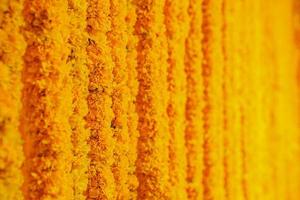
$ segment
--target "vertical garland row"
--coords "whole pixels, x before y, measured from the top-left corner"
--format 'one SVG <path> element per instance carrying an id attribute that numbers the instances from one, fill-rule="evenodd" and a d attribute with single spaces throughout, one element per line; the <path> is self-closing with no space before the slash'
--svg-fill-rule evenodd
<path id="1" fill-rule="evenodd" d="M 113 172 L 115 142 L 114 133 L 112 129 L 113 112 L 112 108 L 113 76 L 113 71 L 114 65 L 111 54 L 110 42 L 108 36 L 111 30 L 110 1 L 108 0 L 103 1 L 91 0 L 87 0 L 87 21 L 88 43 L 87 50 L 89 74 L 88 95 L 88 105 L 89 111 L 86 118 L 88 127 L 90 130 L 90 136 L 89 140 L 90 150 L 89 154 L 90 162 L 88 173 L 89 179 L 87 193 L 87 199 L 116 199 L 116 185 Z"/>
<path id="2" fill-rule="evenodd" d="M 262 38 L 262 25 L 263 18 L 262 13 L 263 11 L 261 2 L 254 4 L 249 1 L 243 1 L 245 16 L 244 22 L 245 26 L 245 33 L 243 36 L 245 51 L 243 57 L 244 60 L 243 65 L 243 77 L 242 77 L 244 92 L 243 94 L 244 98 L 242 106 L 243 114 L 242 120 L 243 126 L 243 133 L 244 168 L 243 177 L 244 175 L 244 184 L 246 195 L 248 199 L 268 199 L 269 191 L 264 191 L 265 185 L 267 179 L 267 151 L 266 147 L 267 139 L 266 137 L 267 133 L 267 126 L 264 117 L 265 109 L 263 105 L 264 90 L 267 84 L 264 81 L 263 72 L 266 67 L 263 62 L 265 58 L 262 57 L 262 51 L 263 47 Z M 254 17 L 262 20 L 253 20 Z"/>
<path id="3" fill-rule="evenodd" d="M 224 64 L 223 60 L 222 31 L 223 26 L 222 5 L 222 1 L 214 0 L 213 1 L 207 0 L 203 0 L 202 7 L 203 20 L 202 25 L 203 37 L 202 44 L 203 58 L 202 62 L 203 92 L 204 95 L 203 100 L 204 104 L 203 113 L 203 126 L 204 130 L 203 141 L 203 146 L 204 150 L 203 157 L 204 164 L 203 177 L 204 199 L 224 199 L 224 186 L 223 151 L 223 135 L 222 126 L 223 122 L 222 97 L 222 76 Z"/>
<path id="4" fill-rule="evenodd" d="M 296 66 L 294 70 L 295 70 L 296 76 L 296 86 L 297 84 L 296 93 L 296 109 L 294 109 L 300 111 L 300 2 L 296 0 L 294 0 L 290 3 L 294 4 L 292 6 L 293 9 L 292 12 L 293 15 L 292 18 L 294 35 L 293 40 L 293 44 L 295 44 L 296 52 L 296 58 L 295 62 Z M 300 113 L 299 111 L 296 115 L 296 124 L 295 129 L 298 130 L 300 129 Z M 296 187 L 300 185 L 300 178 L 298 174 L 298 180 L 296 184 Z M 294 194 L 296 197 L 300 195 L 300 190 L 296 190 L 299 191 Z M 296 162 L 297 162 L 300 156 L 296 154 Z M 299 132 L 295 134 L 299 137 Z"/>
<path id="5" fill-rule="evenodd" d="M 296 48 L 299 44 L 297 40 L 295 42 L 293 28 L 295 28 L 293 22 L 299 25 L 299 21 L 293 21 L 293 6 L 297 9 L 296 15 L 299 17 L 299 1 L 295 5 L 293 1 L 286 1 L 283 3 L 279 1 L 275 1 L 274 11 L 277 15 L 282 14 L 281 18 L 276 20 L 275 27 L 279 27 L 275 33 L 276 40 L 274 43 L 279 56 L 277 60 L 278 66 L 278 74 L 281 74 L 278 78 L 278 88 L 280 95 L 278 98 L 278 105 L 276 111 L 276 119 L 278 127 L 278 130 L 282 137 L 284 150 L 284 156 L 285 170 L 284 179 L 286 183 L 285 199 L 298 199 L 300 195 L 298 188 L 300 187 L 300 169 L 298 165 L 300 157 L 300 100 L 300 91 L 299 78 L 300 74 L 299 59 L 299 49 Z"/>
<path id="6" fill-rule="evenodd" d="M 113 81 L 112 85 L 113 89 L 112 96 L 112 108 L 114 113 L 114 117 L 111 124 L 113 130 L 113 134 L 116 140 L 116 144 L 114 150 L 114 163 L 112 167 L 116 186 L 116 199 L 129 199 L 128 183 L 129 179 L 128 173 L 129 167 L 129 161 L 128 152 L 130 144 L 129 142 L 128 127 L 128 119 L 127 115 L 128 109 L 130 89 L 127 85 L 128 77 L 128 70 L 126 60 L 127 53 L 126 48 L 128 37 L 126 33 L 126 26 L 127 4 L 126 0 L 111 0 L 110 3 L 111 30 L 108 34 L 108 37 L 110 45 L 112 59 L 114 63 L 113 74 Z"/>
<path id="7" fill-rule="evenodd" d="M 137 15 L 136 12 L 136 6 L 133 0 L 127 0 L 127 13 L 126 18 L 127 30 L 126 28 L 128 40 L 126 47 L 127 52 L 126 56 L 127 70 L 128 75 L 127 85 L 129 89 L 128 102 L 127 117 L 127 121 L 129 140 L 128 159 L 129 163 L 128 170 L 128 181 L 129 199 L 137 199 L 137 193 L 138 181 L 136 173 L 137 148 L 137 144 L 139 133 L 137 129 L 138 121 L 138 115 L 136 111 L 136 99 L 138 91 L 137 68 L 137 45 L 138 39 L 135 34 L 135 27 Z"/>
<path id="8" fill-rule="evenodd" d="M 169 140 L 167 115 L 166 111 L 167 103 L 167 67 L 167 44 L 165 36 L 165 30 L 163 13 L 164 1 L 140 0 L 135 0 L 137 16 L 135 28 L 139 41 L 137 47 L 137 69 L 138 75 L 137 77 L 139 82 L 137 98 L 137 110 L 139 118 L 138 129 L 140 134 L 138 142 L 137 176 L 139 181 L 138 192 L 138 199 L 170 199 L 169 182 L 169 168 L 168 163 L 169 157 L 168 144 Z"/>
<path id="9" fill-rule="evenodd" d="M 202 114 L 203 104 L 202 100 L 203 96 L 202 64 L 203 55 L 202 54 L 202 42 L 203 36 L 201 27 L 202 23 L 202 6 L 201 1 L 191 0 L 189 2 L 188 11 L 189 29 L 187 37 L 185 41 L 185 57 L 184 55 L 185 63 L 186 85 L 186 91 L 185 120 L 185 135 L 186 157 L 187 161 L 186 168 L 186 191 L 188 198 L 192 200 L 197 199 L 202 199 L 203 195 L 202 183 L 203 159 L 203 125 Z"/>
<path id="10" fill-rule="evenodd" d="M 224 142 L 224 186 L 226 199 L 244 199 L 244 196 L 242 184 L 242 167 L 241 130 L 242 130 L 241 123 L 241 101 L 243 101 L 243 87 L 241 83 L 242 65 L 242 55 L 243 49 L 242 42 L 242 25 L 243 13 L 241 1 L 227 0 L 223 2 L 223 45 L 224 64 L 223 75 L 223 98 L 224 106 L 223 110 L 224 118 L 223 124 Z"/>
<path id="11" fill-rule="evenodd" d="M 248 44 L 249 42 L 245 40 L 249 37 L 247 33 L 249 25 L 246 23 L 249 23 L 249 20 L 247 8 L 245 2 L 241 2 L 241 15 L 246 17 L 242 17 L 241 16 L 239 26 L 240 24 L 240 35 L 241 39 L 240 41 L 245 45 L 240 46 L 241 55 L 241 59 L 240 72 L 241 70 L 240 79 L 240 83 L 242 88 L 240 91 L 240 118 L 239 122 L 241 126 L 240 135 L 241 156 L 241 160 L 242 168 L 241 166 L 242 176 L 242 182 L 241 180 L 243 195 L 244 199 L 249 199 L 249 197 L 248 176 L 245 175 L 249 173 L 248 171 L 247 157 L 247 145 L 246 136 L 247 132 L 246 121 L 246 111 L 248 107 L 245 103 L 246 99 L 245 100 L 246 92 L 247 92 L 246 85 L 248 82 L 248 80 L 246 76 L 247 70 L 248 67 L 249 69 L 249 64 L 247 64 L 247 60 L 246 59 L 249 52 Z"/>
<path id="12" fill-rule="evenodd" d="M 260 56 L 260 69 L 256 69 L 260 71 L 260 82 L 261 98 L 259 103 L 261 106 L 261 120 L 263 123 L 260 129 L 263 131 L 264 136 L 262 137 L 263 145 L 262 153 L 263 167 L 261 173 L 264 177 L 262 181 L 263 193 L 264 199 L 274 199 L 279 198 L 279 194 L 275 193 L 286 184 L 282 183 L 277 187 L 274 171 L 276 170 L 275 163 L 280 158 L 281 150 L 280 145 L 282 140 L 277 142 L 278 134 L 277 129 L 275 130 L 274 120 L 277 97 L 278 89 L 277 91 L 276 85 L 278 81 L 278 72 L 277 59 L 274 59 L 274 55 L 276 51 L 276 43 L 274 39 L 274 32 L 278 32 L 277 26 L 277 22 L 273 23 L 273 21 L 277 21 L 275 15 L 280 15 L 284 16 L 288 13 L 284 12 L 280 14 L 276 13 L 277 6 L 278 6 L 276 1 L 263 1 L 260 10 L 261 16 L 260 33 L 262 37 L 259 45 L 261 49 Z M 286 33 L 276 38 L 282 40 L 286 40 Z M 285 6 L 288 1 L 286 1 L 281 5 Z M 284 52 L 279 57 L 285 57 Z M 273 151 L 277 151 L 276 155 L 274 155 Z M 268 8 L 266 12 L 265 8 Z M 289 45 L 293 45 L 290 42 Z"/>
<path id="13" fill-rule="evenodd" d="M 164 7 L 164 21 L 166 28 L 166 38 L 168 45 L 168 67 L 167 71 L 168 91 L 169 95 L 168 106 L 166 110 L 169 120 L 169 131 L 170 136 L 169 147 L 169 179 L 171 186 L 171 199 L 187 199 L 186 190 L 186 170 L 185 137 L 185 114 L 186 92 L 186 79 L 184 58 L 185 50 L 185 40 L 187 36 L 189 26 L 187 13 L 188 5 L 188 1 L 177 1 L 166 0 Z"/>
<path id="14" fill-rule="evenodd" d="M 86 18 L 87 0 L 68 0 L 68 14 L 70 17 L 70 22 L 68 27 L 70 31 L 70 34 L 68 39 L 69 51 L 67 62 L 71 67 L 69 77 L 72 81 L 72 114 L 69 120 L 70 126 L 71 124 L 72 134 L 71 139 L 73 156 L 71 172 L 72 176 L 73 198 L 76 200 L 85 199 L 86 189 L 87 189 L 88 177 L 87 172 L 89 164 L 88 154 L 89 150 L 88 141 L 90 131 L 86 127 L 86 123 L 84 119 L 88 111 L 87 101 L 88 89 L 88 73 L 86 49 L 87 45 Z"/>
<path id="15" fill-rule="evenodd" d="M 25 43 L 19 28 L 23 27 L 22 11 L 23 1 L 11 0 L 0 2 L 0 199 L 22 199 L 22 193 L 20 189 L 23 181 L 23 177 L 20 168 L 24 158 L 22 148 L 22 142 L 21 135 L 19 131 L 19 118 L 21 106 L 21 91 L 22 87 L 21 78 L 21 73 L 23 66 L 23 62 L 22 57 L 25 50 Z"/>
<path id="16" fill-rule="evenodd" d="M 286 58 L 285 52 L 279 49 L 278 48 L 277 40 L 281 40 L 286 42 L 290 45 L 293 45 L 287 40 L 287 34 L 283 34 L 277 35 L 285 25 L 279 27 L 278 25 L 286 19 L 286 10 L 282 10 L 282 12 L 278 13 L 278 1 L 264 1 L 262 7 L 268 8 L 262 12 L 263 27 L 262 32 L 263 37 L 261 46 L 262 45 L 264 49 L 262 52 L 263 63 L 262 64 L 262 77 L 263 85 L 261 89 L 264 95 L 262 99 L 264 123 L 266 124 L 266 128 L 265 132 L 267 139 L 265 144 L 267 152 L 267 174 L 263 177 L 267 182 L 264 187 L 264 193 L 265 199 L 286 199 L 285 193 L 287 184 L 286 184 L 284 172 L 286 163 L 283 158 L 286 150 L 284 146 L 284 136 L 279 129 L 276 116 L 281 113 L 276 113 L 278 108 L 278 98 L 281 94 L 278 79 L 280 75 L 279 72 L 279 60 L 284 57 Z M 285 7 L 288 1 L 280 3 L 280 7 Z M 277 19 L 280 14 L 280 19 Z M 271 182 L 273 184 L 267 184 Z M 288 66 L 289 68 L 293 66 Z"/>
<path id="17" fill-rule="evenodd" d="M 25 161 L 23 165 L 24 180 L 23 189 L 25 199 L 72 199 L 72 178 L 70 174 L 72 158 L 71 128 L 69 124 L 69 118 L 72 114 L 71 101 L 72 103 L 71 84 L 69 77 L 71 67 L 67 64 L 68 54 L 67 41 L 69 36 L 67 8 L 68 6 L 67 1 L 55 0 L 50 1 L 30 0 L 24 1 L 24 8 L 23 12 L 25 21 L 24 35 L 27 45 L 26 51 L 24 57 L 24 68 L 22 74 L 22 80 L 24 85 L 22 98 L 23 108 L 21 114 L 21 129 L 24 142 L 24 147 Z"/>

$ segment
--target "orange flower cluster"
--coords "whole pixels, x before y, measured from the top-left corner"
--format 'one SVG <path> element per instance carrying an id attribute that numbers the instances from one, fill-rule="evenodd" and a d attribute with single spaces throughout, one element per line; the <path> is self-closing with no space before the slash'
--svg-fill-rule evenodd
<path id="1" fill-rule="evenodd" d="M 116 200 L 298 200 L 300 196 L 300 5 L 298 0 L 245 0 L 241 1 L 231 0 L 0 0 L 0 200 L 7 200 L 81 200 Z"/>

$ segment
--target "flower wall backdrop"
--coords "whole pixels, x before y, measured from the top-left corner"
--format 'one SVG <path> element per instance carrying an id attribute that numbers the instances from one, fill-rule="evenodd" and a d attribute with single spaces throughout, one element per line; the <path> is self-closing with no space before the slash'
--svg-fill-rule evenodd
<path id="1" fill-rule="evenodd" d="M 49 200 L 53 199 L 66 200 L 96 199 L 101 200 L 158 200 L 300 200 L 300 5 L 299 0 L 84 0 L 0 0 L 0 200 Z"/>

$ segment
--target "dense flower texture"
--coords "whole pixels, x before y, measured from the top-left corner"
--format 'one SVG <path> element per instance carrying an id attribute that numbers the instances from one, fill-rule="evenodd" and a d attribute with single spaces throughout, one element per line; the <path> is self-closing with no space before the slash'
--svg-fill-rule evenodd
<path id="1" fill-rule="evenodd" d="M 114 200 L 295 200 L 300 199 L 300 33 L 300 1 L 295 0 L 89 0 L 0 0 L 0 200 L 79 200 L 83 199 Z"/>

